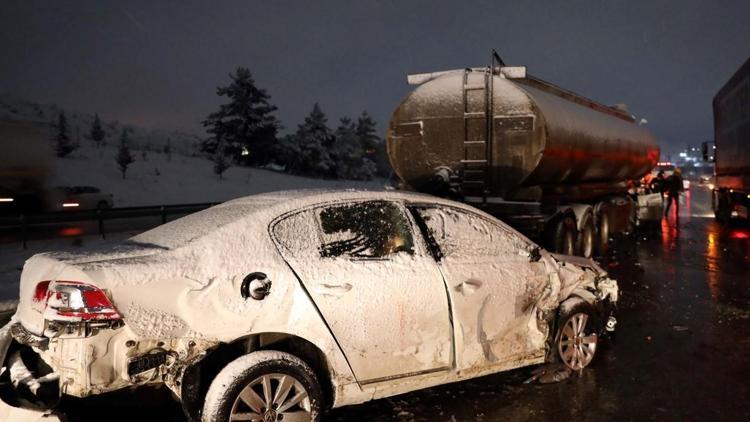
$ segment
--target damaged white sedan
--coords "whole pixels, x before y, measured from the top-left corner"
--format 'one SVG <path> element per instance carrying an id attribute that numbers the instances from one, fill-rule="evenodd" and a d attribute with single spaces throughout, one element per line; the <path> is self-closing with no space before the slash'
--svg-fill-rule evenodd
<path id="1" fill-rule="evenodd" d="M 0 398 L 10 405 L 31 408 L 50 408 L 64 395 L 83 397 L 146 384 L 165 384 L 180 401 L 189 420 L 317 421 L 325 408 L 343 406 L 528 365 L 557 360 L 578 371 L 593 360 L 600 336 L 613 329 L 618 287 L 593 261 L 549 254 L 495 218 L 466 205 L 429 196 L 397 192 L 295 191 L 256 195 L 231 201 L 150 230 L 107 252 L 37 254 L 26 262 L 21 278 L 20 305 L 11 322 L 0 331 Z"/>

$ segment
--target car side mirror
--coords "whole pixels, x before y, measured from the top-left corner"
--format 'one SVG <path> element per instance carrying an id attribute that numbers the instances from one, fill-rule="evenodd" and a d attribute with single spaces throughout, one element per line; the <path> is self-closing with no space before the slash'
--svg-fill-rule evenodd
<path id="1" fill-rule="evenodd" d="M 529 254 L 529 261 L 532 262 L 538 262 L 541 258 L 541 251 L 540 247 L 536 246 L 534 247 L 533 247 Z"/>

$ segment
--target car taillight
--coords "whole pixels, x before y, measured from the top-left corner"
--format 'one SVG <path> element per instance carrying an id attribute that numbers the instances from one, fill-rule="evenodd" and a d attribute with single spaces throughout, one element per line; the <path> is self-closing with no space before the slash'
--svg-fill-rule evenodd
<path id="1" fill-rule="evenodd" d="M 45 319 L 59 321 L 121 320 L 120 315 L 102 290 L 94 286 L 85 283 L 70 281 L 41 281 L 36 287 L 34 300 L 40 302 L 46 298 Z"/>

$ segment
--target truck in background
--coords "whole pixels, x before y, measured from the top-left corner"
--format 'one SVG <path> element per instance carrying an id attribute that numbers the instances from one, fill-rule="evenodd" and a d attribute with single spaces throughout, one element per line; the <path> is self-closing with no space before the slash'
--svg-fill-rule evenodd
<path id="1" fill-rule="evenodd" d="M 728 223 L 732 218 L 748 220 L 750 204 L 750 60 L 749 58 L 718 92 L 713 99 L 714 133 L 714 142 L 703 143 L 703 159 L 714 164 L 714 186 L 712 192 L 712 207 L 717 220 Z"/>
<path id="2" fill-rule="evenodd" d="M 660 219 L 661 201 L 653 198 L 639 198 L 628 184 L 647 174 L 657 162 L 660 154 L 655 138 L 629 114 L 625 106 L 606 106 L 529 75 L 524 67 L 509 67 L 493 52 L 491 65 L 485 68 L 470 68 L 412 75 L 408 77 L 409 84 L 418 86 L 405 97 L 393 113 L 386 138 L 389 158 L 395 173 L 400 178 L 400 187 L 460 200 L 495 215 L 554 252 L 588 257 L 605 252 L 611 235 L 632 230 L 638 223 L 638 216 Z M 638 208 L 658 205 L 660 210 L 651 212 Z"/>
<path id="3" fill-rule="evenodd" d="M 5 120 L 0 120 L 0 145 L 2 145 L 2 156 L 0 160 L 0 213 L 11 213 L 15 214 L 39 211 L 46 209 L 46 184 L 53 167 L 49 124 L 40 122 Z"/>

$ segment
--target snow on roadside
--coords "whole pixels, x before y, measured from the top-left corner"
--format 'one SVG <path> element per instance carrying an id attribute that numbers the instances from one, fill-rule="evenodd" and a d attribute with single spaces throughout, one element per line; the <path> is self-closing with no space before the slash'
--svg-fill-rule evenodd
<path id="1" fill-rule="evenodd" d="M 252 194 L 282 190 L 312 188 L 344 188 L 377 189 L 384 187 L 384 179 L 368 181 L 330 180 L 306 178 L 263 169 L 233 166 L 224 173 L 224 180 L 220 180 L 213 172 L 213 163 L 205 158 L 172 154 L 170 161 L 164 153 L 148 152 L 145 161 L 140 150 L 130 151 L 136 160 L 128 169 L 124 181 L 114 159 L 117 152 L 116 140 L 109 140 L 108 145 L 98 149 L 87 142 L 69 158 L 55 159 L 55 170 L 49 185 L 56 186 L 89 185 L 98 187 L 104 192 L 113 194 L 116 207 L 208 202 L 220 202 Z"/>

